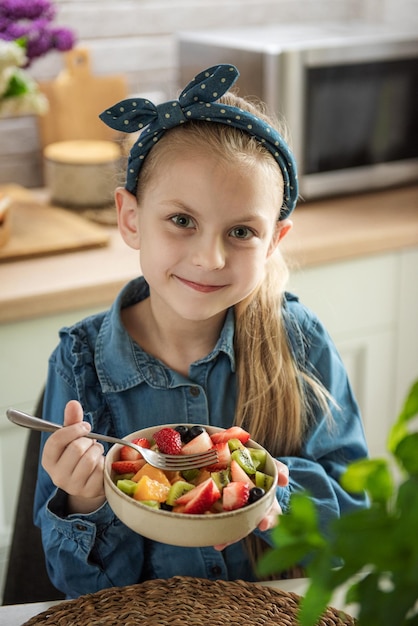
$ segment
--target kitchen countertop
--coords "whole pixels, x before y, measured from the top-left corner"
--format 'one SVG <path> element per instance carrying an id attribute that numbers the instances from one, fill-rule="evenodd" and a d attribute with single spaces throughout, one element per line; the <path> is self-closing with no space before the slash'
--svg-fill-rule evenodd
<path id="1" fill-rule="evenodd" d="M 368 255 L 398 250 L 418 245 L 418 185 L 370 193 L 341 197 L 306 203 L 300 202 L 293 216 L 294 228 L 281 243 L 284 256 L 289 260 L 291 268 L 316 266 Z M 108 306 L 125 283 L 140 273 L 139 254 L 125 245 L 115 227 L 109 227 L 110 241 L 105 248 L 95 249 L 4 263 L 0 264 L 0 323 L 4 323 L 89 307 Z"/>

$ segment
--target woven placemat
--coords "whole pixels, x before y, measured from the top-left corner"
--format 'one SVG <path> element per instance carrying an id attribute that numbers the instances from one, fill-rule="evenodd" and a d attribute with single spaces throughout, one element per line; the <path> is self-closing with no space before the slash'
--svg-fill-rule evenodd
<path id="1" fill-rule="evenodd" d="M 117 588 L 112 588 L 60 603 L 30 619 L 22 626 L 138 626 L 209 626 L 242 625 L 265 626 L 271 625 L 286 626 L 297 626 L 296 615 L 300 598 L 297 594 L 241 581 L 226 582 L 178 576 L 167 579 L 150 580 L 140 584 Z M 356 620 L 329 606 L 317 626 L 355 626 Z"/>

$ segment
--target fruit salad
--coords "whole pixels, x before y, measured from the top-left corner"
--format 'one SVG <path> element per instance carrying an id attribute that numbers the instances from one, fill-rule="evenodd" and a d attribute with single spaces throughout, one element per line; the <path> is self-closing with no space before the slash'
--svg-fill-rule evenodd
<path id="1" fill-rule="evenodd" d="M 174 428 L 165 427 L 154 433 L 152 439 L 141 438 L 132 440 L 142 447 L 155 449 L 165 454 L 192 454 L 204 452 L 215 447 L 217 451 L 217 463 L 204 468 L 181 471 L 163 471 L 148 464 L 142 457 L 140 453 L 127 446 L 121 446 L 119 460 L 113 461 L 112 466 L 116 486 L 124 493 L 145 505 L 162 510 L 188 514 L 214 514 L 239 509 L 260 499 L 273 485 L 273 477 L 264 471 L 267 455 L 265 449 L 246 447 L 251 435 L 240 427 L 234 426 L 210 435 L 203 426 L 190 426 L 180 425 Z"/>

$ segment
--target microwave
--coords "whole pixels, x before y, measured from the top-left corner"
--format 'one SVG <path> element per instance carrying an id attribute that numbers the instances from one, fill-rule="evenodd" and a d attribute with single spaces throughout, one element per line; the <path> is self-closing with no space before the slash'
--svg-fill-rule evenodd
<path id="1" fill-rule="evenodd" d="M 233 63 L 241 73 L 236 85 L 239 95 L 259 97 L 277 117 L 284 119 L 290 132 L 291 144 L 297 161 L 301 197 L 306 199 L 364 191 L 418 182 L 418 33 L 410 28 L 368 22 L 320 23 L 274 25 L 205 31 L 188 31 L 177 33 L 177 43 L 180 85 L 185 85 L 202 69 L 220 63 Z"/>

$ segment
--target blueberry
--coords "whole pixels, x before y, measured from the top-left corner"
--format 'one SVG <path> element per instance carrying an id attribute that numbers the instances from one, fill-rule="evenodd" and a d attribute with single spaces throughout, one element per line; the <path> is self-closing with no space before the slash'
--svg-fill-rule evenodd
<path id="1" fill-rule="evenodd" d="M 201 426 L 196 425 L 196 426 L 191 427 L 189 431 L 189 435 L 190 439 L 193 439 L 198 436 L 204 432 L 205 432 L 205 429 Z"/>
<path id="2" fill-rule="evenodd" d="M 160 505 L 160 509 L 163 510 L 168 511 L 172 511 L 173 508 L 174 507 L 164 502 L 163 501 Z"/>
<path id="3" fill-rule="evenodd" d="M 259 487 L 254 487 L 250 489 L 249 495 L 248 504 L 258 501 L 259 499 L 265 495 L 265 491 L 263 488 Z"/>
<path id="4" fill-rule="evenodd" d="M 189 429 L 187 426 L 183 425 L 179 425 L 174 429 L 180 434 L 182 443 L 187 443 L 190 439 L 189 433 Z"/>

